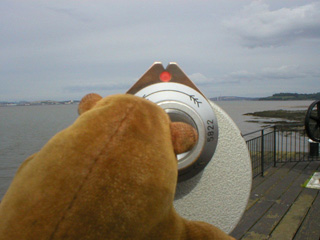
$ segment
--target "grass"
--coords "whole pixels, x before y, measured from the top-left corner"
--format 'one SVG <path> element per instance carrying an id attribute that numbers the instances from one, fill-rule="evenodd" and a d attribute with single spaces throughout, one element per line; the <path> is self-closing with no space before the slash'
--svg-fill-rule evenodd
<path id="1" fill-rule="evenodd" d="M 304 110 L 291 111 L 289 110 L 267 110 L 269 111 L 264 111 L 249 113 L 243 114 L 253 116 L 264 118 L 274 118 L 285 119 L 291 121 L 301 122 L 304 121 L 306 113 L 306 111 Z"/>
<path id="2" fill-rule="evenodd" d="M 314 173 L 300 186 L 303 187 L 305 188 L 311 179 Z"/>

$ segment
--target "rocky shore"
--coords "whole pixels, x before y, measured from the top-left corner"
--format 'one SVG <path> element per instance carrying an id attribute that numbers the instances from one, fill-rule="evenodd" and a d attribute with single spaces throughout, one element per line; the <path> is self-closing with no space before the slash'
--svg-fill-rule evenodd
<path id="1" fill-rule="evenodd" d="M 284 128 L 303 128 L 303 126 L 307 110 L 298 110 L 294 111 L 288 110 L 271 110 L 267 111 L 262 111 L 243 114 L 248 116 L 252 116 L 256 117 L 252 120 L 248 120 L 247 122 L 261 123 L 266 125 L 264 126 L 271 125 L 280 125 Z M 301 125 L 299 127 L 295 126 L 297 125 Z"/>

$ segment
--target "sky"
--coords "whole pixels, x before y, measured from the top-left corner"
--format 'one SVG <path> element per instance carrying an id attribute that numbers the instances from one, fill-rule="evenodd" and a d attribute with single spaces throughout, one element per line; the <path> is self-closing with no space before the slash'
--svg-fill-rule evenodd
<path id="1" fill-rule="evenodd" d="M 288 0 L 255 1 L 249 0 L 200 0 L 196 1 L 186 0 L 63 0 L 48 1 L 32 0 L 0 0 L 0 101 L 73 100 L 80 99 L 89 92 L 96 92 L 103 96 L 126 92 L 148 69 L 155 62 L 162 62 L 165 68 L 169 62 L 176 62 L 180 67 L 207 97 L 226 96 L 263 97 L 282 92 L 312 93 L 320 92 L 320 1 Z"/>

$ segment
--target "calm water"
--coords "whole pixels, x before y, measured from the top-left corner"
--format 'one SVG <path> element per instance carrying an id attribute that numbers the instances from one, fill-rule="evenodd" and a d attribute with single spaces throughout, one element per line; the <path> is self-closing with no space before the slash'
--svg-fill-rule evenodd
<path id="1" fill-rule="evenodd" d="M 43 145 L 54 135 L 61 130 L 72 124 L 77 117 L 77 105 L 46 105 L 44 106 L 30 106 L 0 107 L 0 199 L 2 198 L 8 187 L 19 165 L 31 154 L 40 150 Z M 220 102 L 214 102 L 226 111 L 238 126 L 242 133 L 247 133 L 259 129 L 263 124 L 245 122 L 255 118 L 248 116 L 243 116 L 244 113 L 266 110 L 286 109 L 293 110 L 297 110 L 306 109 L 310 105 L 312 101 L 224 101 Z"/>

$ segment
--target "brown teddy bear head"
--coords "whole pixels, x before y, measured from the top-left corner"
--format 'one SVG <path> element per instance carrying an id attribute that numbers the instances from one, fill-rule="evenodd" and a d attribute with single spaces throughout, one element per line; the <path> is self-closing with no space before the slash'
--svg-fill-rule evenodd
<path id="1" fill-rule="evenodd" d="M 85 97 L 79 105 L 80 116 L 71 126 L 57 134 L 38 152 L 25 161 L 18 171 L 8 191 L 0 204 L 0 238 L 4 236 L 8 239 L 83 239 L 138 239 L 159 235 L 162 228 L 166 229 L 168 236 L 173 236 L 182 229 L 175 226 L 181 222 L 173 209 L 173 202 L 177 179 L 177 160 L 175 154 L 188 150 L 197 139 L 195 131 L 190 125 L 185 132 L 178 129 L 184 126 L 172 124 L 166 112 L 150 101 L 130 95 L 116 95 L 104 98 L 92 94 Z"/>
<path id="2" fill-rule="evenodd" d="M 191 126 L 190 125 L 183 122 L 175 122 L 171 123 L 170 121 L 171 136 L 172 144 L 173 144 L 174 152 L 177 154 L 183 153 L 189 151 L 196 143 L 198 139 L 198 135 L 196 130 Z M 101 96 L 95 93 L 91 93 L 84 96 L 79 104 L 78 111 L 79 115 L 95 107 L 95 106 L 102 98 Z M 102 101 L 98 104 L 103 104 Z"/>

